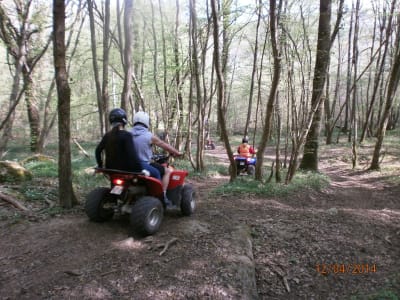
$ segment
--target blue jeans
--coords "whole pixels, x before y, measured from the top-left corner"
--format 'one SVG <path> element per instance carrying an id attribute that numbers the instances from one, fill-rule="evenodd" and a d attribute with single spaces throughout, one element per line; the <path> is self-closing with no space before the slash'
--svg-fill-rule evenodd
<path id="1" fill-rule="evenodd" d="M 161 176 L 159 170 L 151 165 L 147 163 L 142 163 L 142 168 L 150 172 L 150 176 L 159 179 L 157 180 L 161 180 Z"/>

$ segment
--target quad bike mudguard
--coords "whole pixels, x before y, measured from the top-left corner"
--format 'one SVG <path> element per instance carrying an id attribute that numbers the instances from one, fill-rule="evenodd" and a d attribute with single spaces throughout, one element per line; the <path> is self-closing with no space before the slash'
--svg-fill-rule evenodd
<path id="1" fill-rule="evenodd" d="M 118 170 L 109 169 L 101 168 L 96 168 L 95 171 L 99 173 L 103 173 L 109 176 L 111 184 L 111 188 L 118 184 L 118 180 L 124 180 L 122 185 L 124 188 L 128 188 L 132 186 L 145 186 L 147 191 L 147 195 L 153 196 L 159 198 L 162 196 L 163 192 L 161 183 L 158 179 L 151 177 L 143 175 L 143 173 L 139 172 L 130 172 Z"/>

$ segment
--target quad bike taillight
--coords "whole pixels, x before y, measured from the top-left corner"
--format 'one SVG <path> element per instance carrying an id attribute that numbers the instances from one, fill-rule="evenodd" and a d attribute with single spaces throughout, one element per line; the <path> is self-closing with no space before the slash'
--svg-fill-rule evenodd
<path id="1" fill-rule="evenodd" d="M 124 180 L 119 178 L 116 178 L 112 180 L 113 185 L 117 185 L 120 186 L 124 185 Z"/>

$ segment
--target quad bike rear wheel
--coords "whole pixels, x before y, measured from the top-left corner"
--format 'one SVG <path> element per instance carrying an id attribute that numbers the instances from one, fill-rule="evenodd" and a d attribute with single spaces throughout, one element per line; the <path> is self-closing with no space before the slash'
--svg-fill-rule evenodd
<path id="1" fill-rule="evenodd" d="M 181 211 L 184 216 L 188 216 L 192 215 L 195 209 L 195 192 L 192 185 L 188 184 L 187 184 L 183 186 L 182 194 L 181 207 Z"/>
<path id="2" fill-rule="evenodd" d="M 255 173 L 255 166 L 253 165 L 248 165 L 247 168 L 247 174 L 253 176 Z"/>
<path id="3" fill-rule="evenodd" d="M 114 214 L 114 211 L 111 205 L 113 201 L 113 197 L 110 193 L 110 188 L 100 187 L 90 192 L 86 197 L 85 207 L 85 211 L 87 215 L 91 221 L 100 222 L 111 220 Z"/>
<path id="4" fill-rule="evenodd" d="M 144 236 L 151 235 L 157 232 L 159 229 L 163 219 L 163 208 L 162 204 L 160 200 L 154 197 L 150 196 L 144 196 L 139 199 L 133 206 L 130 216 L 130 221 L 133 233 L 139 234 Z"/>

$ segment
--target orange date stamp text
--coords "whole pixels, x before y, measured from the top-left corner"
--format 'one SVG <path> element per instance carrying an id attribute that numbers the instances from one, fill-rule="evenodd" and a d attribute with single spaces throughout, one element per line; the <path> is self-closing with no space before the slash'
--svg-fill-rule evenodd
<path id="1" fill-rule="evenodd" d="M 376 264 L 367 264 L 369 263 L 363 264 L 326 264 L 322 263 L 316 265 L 316 270 L 319 274 L 324 275 L 328 275 L 333 274 L 335 275 L 344 274 L 359 275 L 364 274 L 375 273 L 377 272 L 377 268 Z"/>

